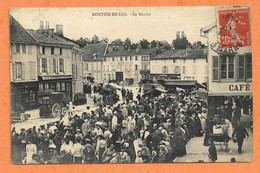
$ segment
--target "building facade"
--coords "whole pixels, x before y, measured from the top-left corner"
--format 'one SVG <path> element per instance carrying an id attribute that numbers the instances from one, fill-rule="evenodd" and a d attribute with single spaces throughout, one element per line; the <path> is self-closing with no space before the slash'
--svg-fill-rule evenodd
<path id="1" fill-rule="evenodd" d="M 216 22 L 210 25 L 201 29 L 201 36 L 208 38 L 209 51 L 208 56 L 208 94 L 209 98 L 208 102 L 209 106 L 209 115 L 215 115 L 217 110 L 216 109 L 222 105 L 228 100 L 234 101 L 238 97 L 252 97 L 253 88 L 252 83 L 252 47 L 250 46 L 243 47 L 223 48 L 220 46 L 220 42 L 218 40 L 217 32 L 218 28 Z"/>
<path id="2" fill-rule="evenodd" d="M 10 15 L 10 70 L 11 92 L 11 111 L 18 111 L 21 109 L 21 105 L 25 110 L 35 108 L 38 106 L 37 102 L 38 82 L 37 69 L 38 71 L 37 62 L 38 41 L 30 35 L 30 33 L 26 30 Z"/>
<path id="3" fill-rule="evenodd" d="M 139 45 L 136 50 L 123 50 L 113 51 L 110 49 L 108 49 L 108 53 L 104 56 L 104 63 L 103 61 L 104 72 L 103 77 L 104 75 L 104 81 L 115 80 L 119 82 L 122 81 L 128 81 L 131 83 L 133 82 L 138 83 L 143 78 L 149 78 L 150 61 L 150 57 L 158 54 L 158 50 L 157 48 L 145 49 L 141 49 Z"/>
<path id="4" fill-rule="evenodd" d="M 155 80 L 170 79 L 191 80 L 195 80 L 200 83 L 208 82 L 207 81 L 207 49 L 205 48 L 200 48 L 202 49 L 198 49 L 176 50 L 168 50 L 156 56 L 151 58 L 150 63 L 150 71 L 151 79 Z"/>
<path id="5" fill-rule="evenodd" d="M 83 54 L 83 68 L 84 82 L 85 84 L 90 82 L 92 80 L 97 83 L 103 83 L 103 75 L 104 71 L 103 66 L 103 57 L 105 54 L 107 50 L 108 44 L 88 44 L 90 45 L 86 45 L 83 49 L 84 53 Z"/>

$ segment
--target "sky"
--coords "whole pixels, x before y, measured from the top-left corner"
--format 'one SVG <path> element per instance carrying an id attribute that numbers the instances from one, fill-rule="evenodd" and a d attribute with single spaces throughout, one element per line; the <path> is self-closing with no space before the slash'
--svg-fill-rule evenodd
<path id="1" fill-rule="evenodd" d="M 165 40 L 171 43 L 176 37 L 176 31 L 184 31 L 189 42 L 202 41 L 205 45 L 206 39 L 200 36 L 200 29 L 211 24 L 216 21 L 214 7 L 121 7 L 113 8 L 109 8 L 16 8 L 10 10 L 10 14 L 26 29 L 39 29 L 40 25 L 40 21 L 49 22 L 50 28 L 56 28 L 56 24 L 62 24 L 63 28 L 64 36 L 75 40 L 81 37 L 86 38 L 92 38 L 94 34 L 100 38 L 105 37 L 109 38 L 109 42 L 119 38 L 123 40 L 128 37 L 133 42 L 138 42 L 139 40 L 146 39 L 149 41 L 156 40 Z M 118 15 L 122 13 L 127 14 L 127 16 L 94 16 L 93 13 L 97 14 L 104 13 L 115 13 Z M 144 13 L 151 14 L 148 16 L 140 16 L 139 13 Z M 138 14 L 134 17 L 133 13 Z"/>

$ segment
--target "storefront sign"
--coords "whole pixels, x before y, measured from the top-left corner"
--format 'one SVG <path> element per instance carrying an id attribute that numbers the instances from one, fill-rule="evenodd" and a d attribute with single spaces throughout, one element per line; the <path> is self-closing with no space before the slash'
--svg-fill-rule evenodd
<path id="1" fill-rule="evenodd" d="M 251 91 L 251 87 L 250 84 L 230 84 L 229 87 L 229 91 Z"/>
<path id="2" fill-rule="evenodd" d="M 50 76 L 41 76 L 42 78 L 42 80 L 46 80 L 59 79 L 65 79 L 72 78 L 72 75 L 52 75 Z"/>

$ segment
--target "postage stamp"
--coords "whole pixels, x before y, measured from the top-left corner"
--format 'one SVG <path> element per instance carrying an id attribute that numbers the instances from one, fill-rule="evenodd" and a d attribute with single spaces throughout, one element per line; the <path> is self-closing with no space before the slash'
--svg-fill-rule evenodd
<path id="1" fill-rule="evenodd" d="M 250 11 L 249 8 L 242 8 L 244 9 L 239 9 L 219 10 L 218 13 L 220 34 L 220 36 L 221 47 L 240 47 L 251 46 L 251 42 L 250 21 L 249 16 Z"/>

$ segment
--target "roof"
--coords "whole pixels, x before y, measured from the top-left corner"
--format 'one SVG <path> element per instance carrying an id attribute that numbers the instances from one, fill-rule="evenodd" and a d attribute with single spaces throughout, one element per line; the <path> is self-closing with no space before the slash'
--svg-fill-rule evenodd
<path id="1" fill-rule="evenodd" d="M 63 40 L 68 42 L 69 43 L 74 45 L 75 47 L 80 48 L 79 44 L 73 40 L 70 39 L 64 36 L 55 34 L 54 33 L 54 37 L 59 37 L 59 39 L 63 39 Z"/>
<path id="2" fill-rule="evenodd" d="M 136 52 L 136 50 L 132 50 L 128 51 L 129 50 L 115 51 L 105 54 L 107 55 L 104 56 L 108 57 L 123 56 L 127 56 L 142 55 L 151 55 L 153 53 L 158 51 L 158 48 L 151 48 L 147 49 L 141 49 L 140 51 Z"/>
<path id="3" fill-rule="evenodd" d="M 196 82 L 195 80 L 165 80 L 165 85 L 178 86 L 195 86 Z"/>
<path id="4" fill-rule="evenodd" d="M 22 27 L 20 23 L 15 20 L 11 15 L 10 17 L 10 42 L 13 43 L 21 43 L 34 44 L 38 44 L 37 40 L 32 37 L 34 36 L 30 35 L 30 34 L 27 30 Z"/>
<path id="5" fill-rule="evenodd" d="M 52 35 L 54 36 L 50 36 L 46 34 L 41 33 L 39 30 L 35 30 L 29 29 L 28 30 L 40 43 L 53 44 L 63 45 L 70 46 L 75 46 L 73 45 L 75 44 L 70 41 L 68 41 L 63 38 L 62 38 L 55 34 Z"/>
<path id="6" fill-rule="evenodd" d="M 157 55 L 158 56 L 151 57 L 151 60 L 162 59 L 179 59 L 181 58 L 186 59 L 193 58 L 191 59 L 198 58 L 206 58 L 207 56 L 207 47 L 203 47 L 205 48 L 197 49 L 184 49 L 178 50 L 180 49 L 175 49 L 167 50 Z"/>
<path id="7" fill-rule="evenodd" d="M 84 51 L 82 57 L 83 55 L 83 60 L 86 61 L 98 61 L 103 60 L 103 57 L 107 48 L 108 44 L 104 44 L 104 43 L 102 44 L 89 44 L 84 47 L 83 50 Z M 95 60 L 94 55 L 94 53 L 97 56 Z"/>

